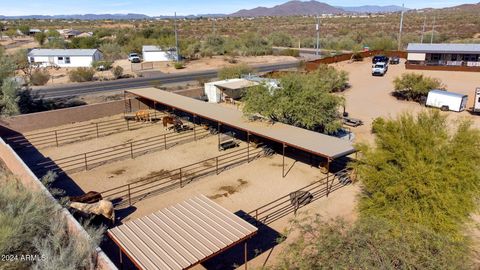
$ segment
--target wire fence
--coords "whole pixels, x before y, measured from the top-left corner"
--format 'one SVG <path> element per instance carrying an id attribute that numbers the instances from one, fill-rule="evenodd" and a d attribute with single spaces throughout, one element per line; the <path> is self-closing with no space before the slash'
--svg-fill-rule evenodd
<path id="1" fill-rule="evenodd" d="M 262 224 L 267 225 L 291 213 L 295 213 L 300 208 L 318 199 L 328 195 L 334 191 L 339 189 L 351 183 L 352 181 L 352 170 L 344 169 L 333 174 L 327 174 L 327 176 L 313 183 L 301 188 L 289 194 L 279 198 L 256 209 L 246 214 L 243 218 L 252 223 L 257 225 Z M 291 194 L 299 192 L 306 192 L 311 195 L 308 202 L 304 204 L 296 204 L 292 202 Z"/>
<path id="2" fill-rule="evenodd" d="M 58 159 L 39 162 L 33 165 L 34 174 L 41 175 L 49 171 L 60 173 L 71 173 L 83 170 L 89 170 L 104 164 L 127 158 L 134 158 L 155 151 L 166 150 L 177 145 L 201 139 L 211 135 L 211 131 L 199 126 L 193 126 L 189 130 L 178 133 L 174 132 L 153 136 L 143 139 L 92 151 Z"/>
<path id="3" fill-rule="evenodd" d="M 50 146 L 58 146 L 82 140 L 97 138 L 124 131 L 134 130 L 148 126 L 145 122 L 141 122 L 124 119 L 117 119 L 99 122 L 80 125 L 74 127 L 31 133 L 27 133 L 22 135 L 6 137 L 5 139 L 7 143 L 11 145 L 14 149 L 19 150 L 32 147 L 34 146 L 40 148 Z M 153 113 L 149 113 L 149 119 L 158 119 L 166 114 L 158 112 Z"/>
<path id="4" fill-rule="evenodd" d="M 217 175 L 226 170 L 269 154 L 269 151 L 264 148 L 255 148 L 247 147 L 224 154 L 172 170 L 166 171 L 162 171 L 154 175 L 144 178 L 139 179 L 131 183 L 127 184 L 101 192 L 103 198 L 107 199 L 113 202 L 116 207 L 130 205 L 143 199 L 163 193 L 174 189 L 181 188 L 203 177 L 214 174 Z"/>

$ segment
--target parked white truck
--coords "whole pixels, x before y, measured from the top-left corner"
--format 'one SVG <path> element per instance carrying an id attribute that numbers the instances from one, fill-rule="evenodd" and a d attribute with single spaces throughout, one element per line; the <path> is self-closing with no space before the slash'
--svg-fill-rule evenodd
<path id="1" fill-rule="evenodd" d="M 473 112 L 476 113 L 480 113 L 480 87 L 479 87 L 477 88 L 476 88 L 474 97 L 475 97 L 474 101 Z"/>
<path id="2" fill-rule="evenodd" d="M 376 75 L 383 76 L 384 76 L 388 70 L 388 62 L 378 62 L 373 64 L 372 65 L 372 76 L 378 76 Z"/>
<path id="3" fill-rule="evenodd" d="M 466 95 L 450 92 L 442 90 L 431 90 L 428 94 L 427 100 L 426 102 L 426 106 L 431 107 L 439 108 L 443 111 L 453 111 L 460 112 L 465 110 L 467 106 L 468 96 Z"/>

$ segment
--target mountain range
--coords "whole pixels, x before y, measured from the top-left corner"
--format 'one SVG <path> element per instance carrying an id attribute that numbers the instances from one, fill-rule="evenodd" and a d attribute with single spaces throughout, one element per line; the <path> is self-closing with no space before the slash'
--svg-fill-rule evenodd
<path id="1" fill-rule="evenodd" d="M 306 1 L 293 0 L 273 7 L 258 7 L 251 9 L 243 9 L 231 14 L 203 14 L 183 16 L 177 16 L 180 18 L 189 18 L 208 17 L 212 18 L 219 17 L 248 17 L 271 16 L 284 16 L 307 15 L 332 14 L 344 14 L 386 13 L 397 12 L 409 9 L 394 5 L 381 6 L 375 5 L 369 5 L 345 7 L 339 6 L 332 6 L 326 3 L 320 2 L 314 0 Z M 0 20 L 13 19 L 43 19 L 47 20 L 54 19 L 95 20 L 128 20 L 165 19 L 173 18 L 173 16 L 150 16 L 142 14 L 128 13 L 130 14 L 100 14 L 66 15 L 37 15 L 15 16 L 4 16 L 0 15 Z M 443 9 L 464 10 L 480 10 L 480 3 L 476 4 L 467 4 L 446 8 Z"/>

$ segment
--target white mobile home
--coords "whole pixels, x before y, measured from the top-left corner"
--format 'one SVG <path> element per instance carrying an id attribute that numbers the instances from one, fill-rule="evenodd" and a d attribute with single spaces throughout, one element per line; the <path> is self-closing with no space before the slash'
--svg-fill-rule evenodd
<path id="1" fill-rule="evenodd" d="M 166 51 L 161 48 L 157 46 L 154 46 L 146 45 L 142 47 L 142 52 L 143 60 L 147 62 L 168 61 L 172 61 L 176 60 L 177 56 L 177 55 L 174 49 L 166 50 Z"/>
<path id="2" fill-rule="evenodd" d="M 97 49 L 32 49 L 28 54 L 28 62 L 33 63 L 39 64 L 42 66 L 48 66 L 69 67 L 73 68 L 80 67 L 92 67 L 92 62 L 101 60 L 103 56 L 101 52 Z"/>
<path id="3" fill-rule="evenodd" d="M 453 111 L 460 112 L 465 110 L 467 105 L 468 97 L 467 95 L 458 94 L 458 93 L 449 92 L 441 90 L 433 90 L 428 93 L 427 101 L 426 102 L 426 106 L 432 107 L 439 108 L 445 111 Z"/>

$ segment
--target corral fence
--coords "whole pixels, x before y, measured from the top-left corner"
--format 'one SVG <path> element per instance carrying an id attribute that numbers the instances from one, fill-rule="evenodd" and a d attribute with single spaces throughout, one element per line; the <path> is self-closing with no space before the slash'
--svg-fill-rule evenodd
<path id="1" fill-rule="evenodd" d="M 117 119 L 92 123 L 77 126 L 68 128 L 56 129 L 48 131 L 26 133 L 22 135 L 11 136 L 3 139 L 16 150 L 33 147 L 34 146 L 40 148 L 51 146 L 58 146 L 78 141 L 106 136 L 117 132 L 134 130 L 149 126 L 142 122 L 129 120 L 123 119 Z M 156 111 L 149 113 L 149 117 L 155 118 L 166 115 Z"/>
<path id="2" fill-rule="evenodd" d="M 158 69 L 162 67 L 162 62 L 144 62 L 140 63 L 132 63 L 131 66 L 132 71 L 135 72 L 143 71 L 148 70 Z"/>
<path id="3" fill-rule="evenodd" d="M 154 175 L 139 179 L 131 183 L 101 192 L 103 198 L 107 199 L 113 202 L 116 207 L 121 206 L 127 206 L 144 199 L 153 196 L 175 189 L 184 187 L 194 181 L 212 174 L 217 175 L 226 170 L 242 164 L 251 161 L 268 154 L 268 148 L 257 148 L 245 147 L 247 148 L 238 149 L 231 152 L 197 162 L 192 164 L 168 171 L 161 171 Z"/>
<path id="4" fill-rule="evenodd" d="M 354 172 L 348 169 L 344 169 L 333 174 L 327 174 L 327 176 L 323 178 L 275 200 L 247 213 L 243 218 L 255 225 L 263 224 L 267 225 L 291 213 L 296 213 L 296 211 L 307 204 L 326 196 L 335 191 L 351 183 L 355 177 L 353 174 Z M 307 203 L 295 205 L 292 201 L 291 194 L 300 192 L 308 192 L 311 196 L 310 200 Z"/>
<path id="5" fill-rule="evenodd" d="M 211 135 L 211 131 L 199 126 L 194 126 L 189 130 L 178 133 L 173 132 L 154 136 L 126 143 L 75 155 L 54 160 L 50 160 L 39 162 L 33 165 L 34 171 L 37 175 L 41 175 L 49 171 L 60 173 L 71 173 L 83 170 L 89 170 L 107 163 L 127 158 L 133 158 L 155 151 L 166 150 L 177 145 L 204 138 Z"/>
<path id="6" fill-rule="evenodd" d="M 308 71 L 312 71 L 317 69 L 320 65 L 325 64 L 329 64 L 351 60 L 354 54 L 359 54 L 362 58 L 369 57 L 376 55 L 385 55 L 390 57 L 393 56 L 397 56 L 401 58 L 407 58 L 407 52 L 403 51 L 391 51 L 375 50 L 370 51 L 365 51 L 357 53 L 349 53 L 337 55 L 316 60 L 310 61 L 305 63 L 305 69 Z"/>

